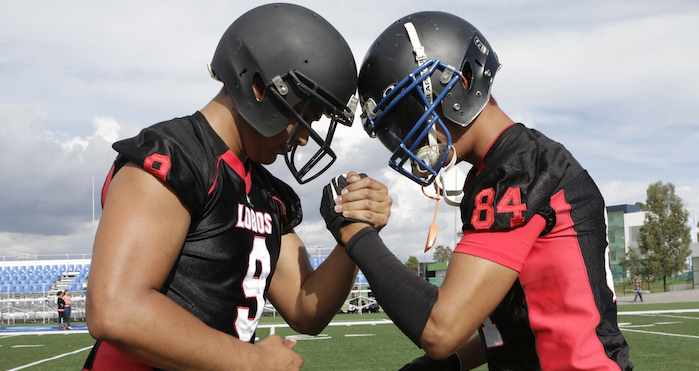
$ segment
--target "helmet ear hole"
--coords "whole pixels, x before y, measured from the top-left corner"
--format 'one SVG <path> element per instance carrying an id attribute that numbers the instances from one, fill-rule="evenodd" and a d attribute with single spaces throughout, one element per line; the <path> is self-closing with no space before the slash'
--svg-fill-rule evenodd
<path id="1" fill-rule="evenodd" d="M 463 65 L 461 70 L 463 78 L 462 80 L 462 84 L 465 90 L 468 90 L 472 80 L 472 73 L 470 65 L 468 61 L 465 61 Z"/>
<path id="2" fill-rule="evenodd" d="M 257 102 L 263 102 L 265 97 L 265 91 L 266 89 L 263 81 L 259 73 L 255 73 L 253 77 L 252 82 L 251 88 L 255 98 Z"/>

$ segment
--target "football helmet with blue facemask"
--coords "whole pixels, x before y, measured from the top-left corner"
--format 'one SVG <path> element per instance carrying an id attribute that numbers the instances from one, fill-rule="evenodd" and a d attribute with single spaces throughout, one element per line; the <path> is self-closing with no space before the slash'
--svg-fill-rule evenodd
<path id="1" fill-rule="evenodd" d="M 467 128 L 481 112 L 489 100 L 494 77 L 500 67 L 497 56 L 484 36 L 473 25 L 459 17 L 445 12 L 419 12 L 404 17 L 391 24 L 372 44 L 360 69 L 358 83 L 364 128 L 370 136 L 377 137 L 392 153 L 389 162 L 389 166 L 424 187 L 440 180 L 440 175 L 453 166 L 452 138 L 447 126 L 452 124 Z M 444 134 L 446 141 L 440 143 L 437 139 L 437 130 Z M 439 183 L 436 188 L 444 188 Z"/>

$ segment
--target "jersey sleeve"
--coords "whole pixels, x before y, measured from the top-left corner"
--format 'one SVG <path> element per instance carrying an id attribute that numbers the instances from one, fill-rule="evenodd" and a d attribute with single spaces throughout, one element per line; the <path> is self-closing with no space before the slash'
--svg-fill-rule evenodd
<path id="1" fill-rule="evenodd" d="M 155 177 L 172 190 L 190 212 L 194 215 L 199 213 L 204 207 L 207 197 L 207 182 L 206 177 L 203 173 L 207 160 L 203 150 L 197 147 L 197 143 L 191 140 L 187 141 L 187 128 L 182 126 L 159 124 L 142 130 L 137 136 L 116 142 L 112 147 L 119 153 L 114 165 L 117 170 L 126 163 L 132 163 L 138 166 Z"/>
<path id="2" fill-rule="evenodd" d="M 455 248 L 454 252 L 467 254 L 486 259 L 514 270 L 520 272 L 525 261 L 534 243 L 546 226 L 546 220 L 540 215 L 536 215 L 524 225 L 507 231 L 465 231 L 462 238 Z"/>

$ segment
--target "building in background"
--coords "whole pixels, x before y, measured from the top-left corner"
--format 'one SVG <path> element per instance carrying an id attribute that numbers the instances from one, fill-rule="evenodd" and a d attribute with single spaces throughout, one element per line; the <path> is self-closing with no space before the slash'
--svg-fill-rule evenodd
<path id="1" fill-rule="evenodd" d="M 418 270 L 418 276 L 423 278 L 427 281 L 431 283 L 436 286 L 441 286 L 445 278 L 448 265 L 448 262 L 420 262 Z"/>
<path id="2" fill-rule="evenodd" d="M 626 273 L 621 264 L 630 250 L 633 249 L 638 251 L 640 228 L 644 223 L 646 212 L 640 210 L 640 206 L 636 205 L 622 204 L 607 207 L 607 233 L 609 244 L 609 257 L 612 274 L 614 279 L 617 280 L 626 278 Z"/>

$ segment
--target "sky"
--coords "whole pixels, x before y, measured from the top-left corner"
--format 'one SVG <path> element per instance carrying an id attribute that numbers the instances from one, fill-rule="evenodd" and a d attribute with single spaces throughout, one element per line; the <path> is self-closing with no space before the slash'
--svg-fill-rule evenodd
<path id="1" fill-rule="evenodd" d="M 190 114 L 205 105 L 221 86 L 209 78 L 206 67 L 222 33 L 237 16 L 262 2 L 253 1 L 159 2 L 123 1 L 111 3 L 21 1 L 0 4 L 0 160 L 0 256 L 90 254 L 96 226 L 92 219 L 93 183 L 96 195 L 116 153 L 109 147 L 116 140 L 133 136 L 142 128 L 176 117 Z M 479 27 L 497 53 L 503 66 L 496 77 L 493 91 L 505 113 L 565 145 L 597 181 L 608 205 L 644 201 L 646 185 L 654 181 L 673 182 L 695 221 L 699 221 L 699 119 L 699 45 L 699 4 L 695 1 L 611 1 L 521 1 L 483 2 L 434 0 L 429 2 L 384 0 L 343 2 L 297 1 L 322 15 L 345 36 L 359 65 L 373 39 L 394 20 L 413 12 L 427 10 L 449 11 Z M 320 189 L 336 173 L 359 169 L 388 184 L 394 203 L 391 220 L 381 234 L 389 247 L 403 259 L 421 253 L 434 204 L 420 195 L 418 186 L 387 168 L 388 151 L 365 134 L 357 117 L 354 127 L 338 129 L 334 145 L 340 159 L 321 179 L 302 186 L 296 184 L 280 158 L 270 169 L 294 187 L 302 198 L 305 220 L 297 231 L 309 248 L 332 248 L 332 236 L 326 232 L 318 211 Z M 438 243 L 453 247 L 460 224 L 457 209 L 440 206 Z"/>

